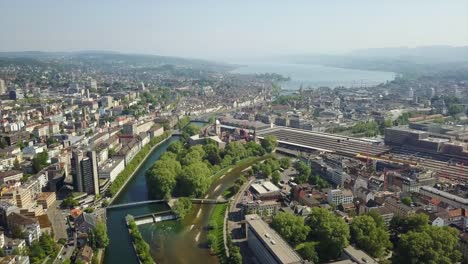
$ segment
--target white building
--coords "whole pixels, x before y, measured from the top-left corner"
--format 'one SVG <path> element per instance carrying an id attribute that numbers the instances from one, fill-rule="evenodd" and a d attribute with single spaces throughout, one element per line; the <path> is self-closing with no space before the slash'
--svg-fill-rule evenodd
<path id="1" fill-rule="evenodd" d="M 328 198 L 327 199 L 329 204 L 336 204 L 334 205 L 347 204 L 352 203 L 354 198 L 352 193 L 350 190 L 344 189 L 333 189 L 335 190 L 331 190 L 328 194 Z"/>
<path id="2" fill-rule="evenodd" d="M 119 173 L 123 171 L 125 167 L 125 162 L 124 158 L 123 158 L 115 157 L 117 158 L 110 159 L 102 166 L 99 169 L 99 178 L 108 179 L 109 179 L 112 183 L 119 174 Z"/>

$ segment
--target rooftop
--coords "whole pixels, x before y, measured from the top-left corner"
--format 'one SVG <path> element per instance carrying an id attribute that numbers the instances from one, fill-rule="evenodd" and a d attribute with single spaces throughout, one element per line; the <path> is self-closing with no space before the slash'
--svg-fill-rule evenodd
<path id="1" fill-rule="evenodd" d="M 359 250 L 353 247 L 354 246 L 349 246 L 344 249 L 344 251 L 345 253 L 353 259 L 353 260 L 358 262 L 359 263 L 363 263 L 376 264 L 379 262 L 377 262 L 371 257 L 361 250 Z"/>
<path id="2" fill-rule="evenodd" d="M 265 194 L 278 191 L 281 190 L 269 181 L 264 181 L 266 182 L 259 183 L 255 183 L 251 185 L 254 190 L 258 193 L 261 194 Z"/>
<path id="3" fill-rule="evenodd" d="M 272 229 L 256 214 L 246 215 L 245 218 L 251 229 L 256 233 L 259 240 L 261 240 L 263 245 L 269 249 L 270 253 L 274 254 L 281 262 L 286 264 L 291 263 L 301 263 L 302 260 L 298 254 L 283 240 L 279 234 L 278 234 Z"/>
<path id="4" fill-rule="evenodd" d="M 432 187 L 427 186 L 423 186 L 419 189 L 423 190 L 439 195 L 450 200 L 455 201 L 461 203 L 465 205 L 468 205 L 468 199 L 443 191 L 437 189 Z"/>
<path id="5" fill-rule="evenodd" d="M 353 156 L 360 153 L 366 153 L 372 155 L 378 155 L 388 151 L 388 148 L 384 146 L 376 144 L 374 141 L 370 140 L 348 137 L 337 135 L 311 131 L 281 127 L 274 128 L 257 131 L 257 137 L 262 138 L 268 135 L 273 135 L 277 137 L 279 143 L 307 149 L 316 150 L 326 152 L 335 152 L 342 155 Z"/>

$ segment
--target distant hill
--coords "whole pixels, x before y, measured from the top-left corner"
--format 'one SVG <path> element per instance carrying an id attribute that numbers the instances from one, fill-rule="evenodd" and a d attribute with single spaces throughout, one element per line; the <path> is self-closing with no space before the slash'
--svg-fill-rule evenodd
<path id="1" fill-rule="evenodd" d="M 52 52 L 30 51 L 23 51 L 21 52 L 0 52 L 0 61 L 5 61 L 18 60 L 22 61 L 29 60 L 35 60 L 39 62 L 47 62 L 51 60 L 56 60 L 79 61 L 96 65 L 99 64 L 122 64 L 136 65 L 142 67 L 148 67 L 166 65 L 173 65 L 179 67 L 197 68 L 210 70 L 221 71 L 230 70 L 234 68 L 232 65 L 205 60 L 165 56 L 141 54 L 127 54 L 109 51 L 89 51 L 67 52 Z"/>
<path id="2" fill-rule="evenodd" d="M 424 47 L 416 47 L 412 48 L 406 47 L 380 48 L 357 50 L 350 53 L 350 56 L 365 57 L 394 58 L 419 60 L 423 61 L 446 62 L 453 62 L 468 61 L 468 46 L 455 47 L 449 46 L 428 46 Z"/>
<path id="3" fill-rule="evenodd" d="M 382 48 L 358 50 L 346 54 L 338 55 L 297 55 L 277 57 L 279 61 L 287 63 L 314 64 L 345 68 L 368 70 L 385 71 L 400 73 L 407 77 L 430 76 L 445 76 L 464 80 L 468 80 L 468 47 L 431 46 L 429 47 L 405 48 L 406 47 L 388 48 Z"/>

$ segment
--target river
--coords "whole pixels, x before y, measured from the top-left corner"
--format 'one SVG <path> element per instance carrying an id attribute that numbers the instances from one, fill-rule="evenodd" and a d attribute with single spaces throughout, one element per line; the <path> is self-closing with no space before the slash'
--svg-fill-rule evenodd
<path id="1" fill-rule="evenodd" d="M 208 205 L 194 205 L 192 212 L 184 221 L 168 221 L 155 224 L 148 224 L 139 226 L 142 235 L 150 245 L 153 256 L 158 263 L 182 263 L 205 264 L 218 263 L 217 257 L 211 255 L 207 246 L 206 229 L 214 206 Z M 124 217 L 128 214 L 140 215 L 169 209 L 166 204 L 153 204 L 107 210 L 107 225 L 110 242 L 106 251 L 104 263 L 108 264 L 121 263 L 130 264 L 138 262 L 131 245 L 131 241 L 126 229 Z M 172 137 L 153 150 L 148 158 L 115 200 L 113 204 L 118 204 L 148 200 L 145 175 L 146 171 L 152 166 L 167 149 L 171 142 L 178 140 L 178 137 Z M 226 188 L 230 187 L 239 174 L 232 172 L 214 182 L 208 192 L 208 198 L 214 199 L 220 196 Z M 201 126 L 200 122 L 195 124 Z"/>

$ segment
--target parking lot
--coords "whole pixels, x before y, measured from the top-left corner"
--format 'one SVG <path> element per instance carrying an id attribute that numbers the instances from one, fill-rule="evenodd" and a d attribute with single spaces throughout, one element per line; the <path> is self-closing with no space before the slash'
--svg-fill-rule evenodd
<path id="1" fill-rule="evenodd" d="M 61 201 L 57 200 L 47 209 L 47 214 L 51 222 L 54 233 L 57 240 L 61 238 L 66 239 L 68 239 L 67 229 L 68 227 L 67 221 L 66 219 L 69 214 L 69 210 L 66 209 L 64 210 L 57 208 L 60 205 Z"/>

